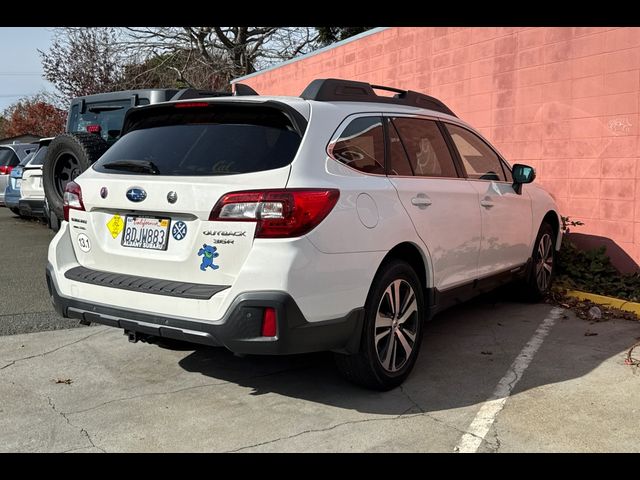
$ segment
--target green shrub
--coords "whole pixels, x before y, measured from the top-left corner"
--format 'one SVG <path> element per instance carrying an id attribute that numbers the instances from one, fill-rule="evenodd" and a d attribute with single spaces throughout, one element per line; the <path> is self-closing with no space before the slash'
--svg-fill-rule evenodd
<path id="1" fill-rule="evenodd" d="M 565 235 L 562 242 L 562 247 L 557 257 L 557 269 L 556 284 L 564 288 L 575 289 L 591 293 L 615 297 L 635 302 L 640 302 L 640 277 L 639 273 L 627 274 L 620 273 L 612 264 L 604 246 L 588 250 L 581 250 Z M 563 230 L 565 234 L 569 232 L 569 226 L 584 225 L 579 221 L 573 221 L 566 217 L 562 217 L 563 223 Z"/>

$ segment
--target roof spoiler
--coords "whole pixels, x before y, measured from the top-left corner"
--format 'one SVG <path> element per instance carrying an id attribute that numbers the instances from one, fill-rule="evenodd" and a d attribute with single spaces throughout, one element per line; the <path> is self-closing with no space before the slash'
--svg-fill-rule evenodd
<path id="1" fill-rule="evenodd" d="M 239 83 L 234 83 L 232 89 L 233 87 L 233 95 L 236 96 L 246 96 L 259 95 L 254 89 L 247 85 Z"/>

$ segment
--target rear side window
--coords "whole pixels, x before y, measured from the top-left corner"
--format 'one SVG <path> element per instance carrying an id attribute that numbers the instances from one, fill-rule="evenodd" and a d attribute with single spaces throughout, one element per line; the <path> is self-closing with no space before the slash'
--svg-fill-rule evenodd
<path id="1" fill-rule="evenodd" d="M 329 148 L 332 158 L 352 168 L 366 173 L 385 174 L 384 161 L 384 134 L 381 117 L 377 116 L 362 117 L 352 120 L 339 137 Z"/>
<path id="2" fill-rule="evenodd" d="M 501 181 L 507 181 L 503 171 L 501 161 L 497 154 L 481 139 L 476 135 L 466 129 L 450 124 L 445 124 L 448 130 L 459 154 L 467 174 L 470 179 Z"/>
<path id="3" fill-rule="evenodd" d="M 13 150 L 9 148 L 0 148 L 0 166 L 15 166 L 19 164 L 19 159 Z"/>
<path id="4" fill-rule="evenodd" d="M 191 109 L 168 107 L 150 111 L 136 123 L 133 130 L 128 132 L 109 149 L 94 166 L 97 171 L 108 173 L 151 173 L 159 175 L 200 176 L 230 175 L 256 172 L 279 168 L 290 164 L 297 152 L 301 139 L 285 115 L 276 109 L 263 107 L 243 108 L 217 107 Z"/>
<path id="5" fill-rule="evenodd" d="M 457 178 L 458 177 L 452 157 L 444 139 L 435 121 L 423 119 L 398 117 L 393 119 L 392 122 L 396 128 L 406 152 L 412 169 L 415 176 L 441 177 Z"/>

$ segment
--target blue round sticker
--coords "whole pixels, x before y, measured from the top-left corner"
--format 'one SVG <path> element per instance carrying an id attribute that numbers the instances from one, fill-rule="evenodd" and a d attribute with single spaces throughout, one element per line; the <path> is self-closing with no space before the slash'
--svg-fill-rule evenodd
<path id="1" fill-rule="evenodd" d="M 187 231 L 187 225 L 182 221 L 178 221 L 173 225 L 172 230 L 172 235 L 175 240 L 181 240 L 186 237 Z"/>

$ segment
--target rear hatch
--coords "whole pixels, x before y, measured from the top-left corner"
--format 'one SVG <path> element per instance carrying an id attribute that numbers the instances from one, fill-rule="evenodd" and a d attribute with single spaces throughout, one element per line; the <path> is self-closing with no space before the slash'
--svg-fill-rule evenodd
<path id="1" fill-rule="evenodd" d="M 187 102 L 146 107 L 137 111 L 125 126 L 127 133 L 110 148 L 94 166 L 76 179 L 81 191 L 77 192 L 81 200 L 68 214 L 74 249 L 80 265 L 96 270 L 184 282 L 220 285 L 232 285 L 253 244 L 256 221 L 209 221 L 212 209 L 226 193 L 237 191 L 284 188 L 303 133 L 296 128 L 288 115 L 279 109 L 257 103 L 252 105 L 214 104 Z"/>
<path id="2" fill-rule="evenodd" d="M 44 192 L 42 182 L 42 169 L 48 147 L 48 144 L 40 146 L 40 147 L 29 162 L 23 168 L 21 184 L 21 193 L 23 198 L 44 198 Z"/>

